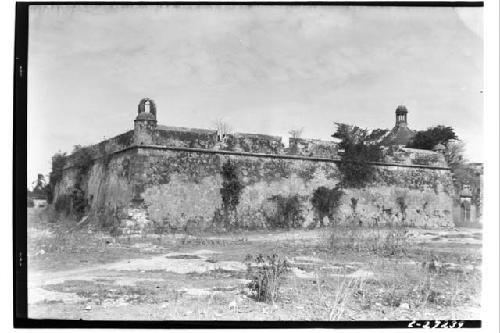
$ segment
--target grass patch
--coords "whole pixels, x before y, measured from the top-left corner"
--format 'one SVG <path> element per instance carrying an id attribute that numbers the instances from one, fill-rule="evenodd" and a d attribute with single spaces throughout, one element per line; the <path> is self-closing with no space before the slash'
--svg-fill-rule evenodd
<path id="1" fill-rule="evenodd" d="M 328 241 L 328 246 L 331 251 L 335 253 L 341 252 L 367 252 L 385 256 L 403 256 L 407 254 L 408 248 L 408 229 L 404 227 L 383 228 L 373 227 L 369 228 L 351 225 L 337 226 L 332 227 Z"/>
<path id="2" fill-rule="evenodd" d="M 286 259 L 282 258 L 275 254 L 264 257 L 261 253 L 255 257 L 250 255 L 246 257 L 247 265 L 247 271 L 249 278 L 251 281 L 248 286 L 253 296 L 257 301 L 262 302 L 275 303 L 279 298 L 279 291 L 285 275 L 289 270 L 290 266 Z"/>

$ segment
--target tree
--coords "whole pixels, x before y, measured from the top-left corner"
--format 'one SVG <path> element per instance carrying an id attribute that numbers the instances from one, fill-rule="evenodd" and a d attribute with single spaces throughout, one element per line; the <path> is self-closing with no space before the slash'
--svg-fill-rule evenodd
<path id="1" fill-rule="evenodd" d="M 46 183 L 44 175 L 39 173 L 37 176 L 37 181 L 36 179 L 33 183 L 32 181 L 33 188 L 33 192 L 38 191 L 44 187 Z"/>
<path id="2" fill-rule="evenodd" d="M 444 156 L 447 163 L 449 167 L 453 169 L 467 162 L 463 155 L 464 154 L 465 146 L 463 142 L 459 140 L 451 140 L 446 143 L 444 152 Z"/>
<path id="3" fill-rule="evenodd" d="M 46 197 L 47 195 L 47 186 L 45 178 L 43 174 L 39 174 L 38 173 L 37 180 L 33 182 L 34 186 L 32 192 L 33 195 L 37 197 Z"/>
<path id="4" fill-rule="evenodd" d="M 480 203 L 480 175 L 476 169 L 468 163 L 468 161 L 464 156 L 465 144 L 459 140 L 451 140 L 447 142 L 444 154 L 447 163 L 451 170 L 453 178 L 453 183 L 457 196 L 462 190 L 464 185 L 469 185 L 472 191 L 472 199 L 473 203 L 478 204 Z"/>
<path id="5" fill-rule="evenodd" d="M 290 138 L 295 139 L 301 138 L 304 129 L 303 127 L 301 128 L 293 128 L 288 131 L 288 133 L 290 136 Z"/>
<path id="6" fill-rule="evenodd" d="M 213 123 L 214 126 L 221 138 L 232 131 L 232 127 L 226 122 L 223 119 L 217 118 Z"/>
<path id="7" fill-rule="evenodd" d="M 342 181 L 343 185 L 353 187 L 362 187 L 374 180 L 376 170 L 370 162 L 379 162 L 382 158 L 382 153 L 379 144 L 364 144 L 367 141 L 368 131 L 359 127 L 341 123 L 336 123 L 337 127 L 336 132 L 331 136 L 341 140 L 339 146 L 344 152 L 339 165 L 339 169 L 342 175 Z"/>
<path id="8" fill-rule="evenodd" d="M 333 137 L 341 140 L 338 146 L 342 149 L 346 149 L 351 146 L 363 143 L 368 135 L 368 131 L 366 129 L 362 129 L 356 126 L 351 125 L 343 123 L 335 123 L 337 130 L 332 136 Z"/>
<path id="9" fill-rule="evenodd" d="M 406 147 L 420 149 L 432 150 L 436 145 L 441 144 L 445 146 L 449 140 L 458 139 L 455 133 L 453 128 L 441 125 L 437 125 L 439 126 L 431 127 L 422 131 L 418 131 L 415 136 L 412 140 Z"/>

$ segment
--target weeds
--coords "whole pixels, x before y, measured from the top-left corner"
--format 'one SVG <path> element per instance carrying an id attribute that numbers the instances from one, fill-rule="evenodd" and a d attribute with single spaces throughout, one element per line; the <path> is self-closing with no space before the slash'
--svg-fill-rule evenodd
<path id="1" fill-rule="evenodd" d="M 277 301 L 279 297 L 279 291 L 285 275 L 290 270 L 290 265 L 286 259 L 282 258 L 275 254 L 264 257 L 261 253 L 255 257 L 248 255 L 246 259 L 247 265 L 247 272 L 248 276 L 251 281 L 248 286 L 254 297 L 257 301 L 262 302 L 273 303 Z"/>
<path id="2" fill-rule="evenodd" d="M 351 298 L 355 295 L 363 295 L 363 291 L 364 281 L 360 279 L 349 279 L 343 278 L 338 280 L 336 291 L 330 304 L 329 314 L 328 316 L 329 320 L 337 320 L 342 319 L 346 309 L 346 305 L 351 303 L 352 299 Z"/>
<path id="3" fill-rule="evenodd" d="M 341 189 L 337 187 L 330 189 L 326 187 L 321 186 L 315 190 L 311 199 L 311 202 L 317 213 L 321 227 L 323 224 L 323 219 L 325 216 L 331 219 L 334 217 L 340 204 L 340 200 L 344 193 Z"/>
<path id="4" fill-rule="evenodd" d="M 408 250 L 407 234 L 408 230 L 403 227 L 388 228 L 384 229 L 376 227 L 370 228 L 366 228 L 355 226 L 338 226 L 333 228 L 328 240 L 329 249 L 334 252 L 338 252 L 353 251 L 357 252 L 366 251 L 384 256 L 405 255 Z"/>
<path id="5" fill-rule="evenodd" d="M 303 222 L 303 218 L 301 208 L 301 203 L 300 199 L 298 195 L 287 196 L 287 197 L 280 195 L 274 195 L 270 200 L 276 203 L 276 211 L 274 215 L 269 217 L 268 220 L 270 227 L 275 229 L 284 228 L 288 229 L 291 228 L 297 228 L 301 226 Z"/>

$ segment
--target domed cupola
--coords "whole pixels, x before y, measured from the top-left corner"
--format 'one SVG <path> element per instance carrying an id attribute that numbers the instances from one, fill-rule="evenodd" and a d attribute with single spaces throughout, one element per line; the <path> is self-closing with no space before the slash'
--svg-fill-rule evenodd
<path id="1" fill-rule="evenodd" d="M 396 120 L 394 128 L 389 132 L 381 142 L 382 145 L 387 146 L 394 146 L 392 145 L 401 146 L 405 146 L 412 140 L 415 135 L 415 131 L 411 130 L 408 126 L 407 116 L 408 112 L 407 108 L 403 105 L 399 105 L 396 109 L 395 113 L 396 115 Z"/>
<path id="2" fill-rule="evenodd" d="M 395 112 L 396 114 L 396 126 L 407 126 L 407 115 L 408 111 L 406 107 L 403 105 L 399 105 L 396 110 Z"/>

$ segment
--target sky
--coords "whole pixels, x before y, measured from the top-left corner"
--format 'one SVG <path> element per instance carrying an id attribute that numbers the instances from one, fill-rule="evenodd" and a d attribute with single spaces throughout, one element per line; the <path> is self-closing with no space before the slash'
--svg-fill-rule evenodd
<path id="1" fill-rule="evenodd" d="M 395 120 L 394 112 L 399 103 L 407 106 L 409 128 L 419 130 L 438 125 L 452 126 L 466 145 L 466 157 L 475 162 L 483 161 L 483 51 L 482 8 L 294 6 L 30 6 L 28 69 L 28 184 L 39 174 L 50 173 L 51 156 L 58 151 L 71 152 L 73 145 L 93 144 L 132 129 L 140 98 L 149 97 L 156 101 L 158 124 L 213 129 L 215 119 L 223 119 L 235 132 L 281 135 L 286 142 L 291 128 L 303 128 L 303 137 L 329 140 L 337 122 L 351 123 L 364 128 L 393 128 Z"/>

